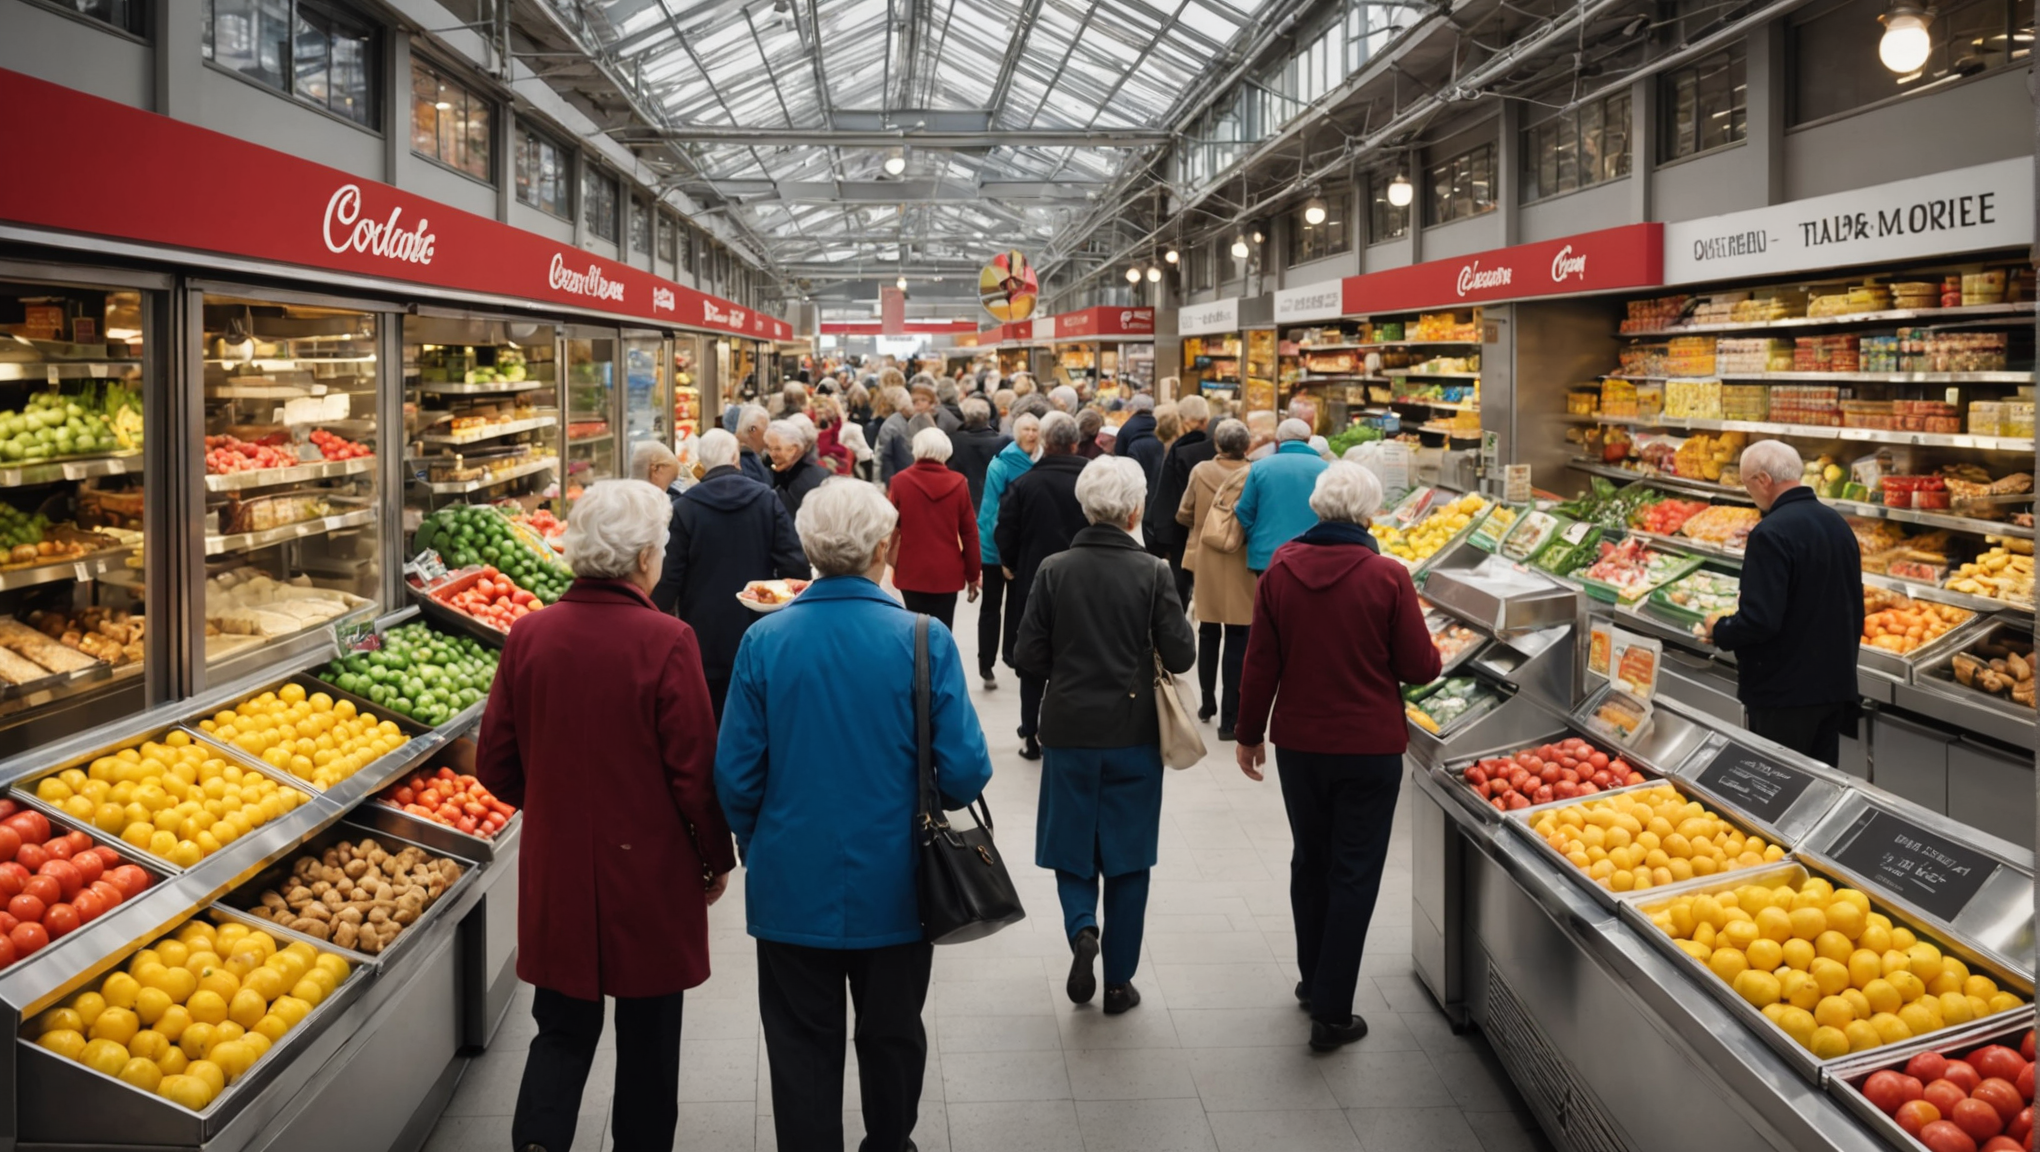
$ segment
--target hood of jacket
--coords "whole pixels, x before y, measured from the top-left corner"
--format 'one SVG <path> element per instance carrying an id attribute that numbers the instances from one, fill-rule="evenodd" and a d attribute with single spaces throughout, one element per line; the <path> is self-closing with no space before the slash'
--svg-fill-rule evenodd
<path id="1" fill-rule="evenodd" d="M 1334 522 L 1321 522 L 1277 550 L 1275 560 L 1289 569 L 1304 587 L 1313 592 L 1326 591 L 1344 579 L 1356 568 L 1379 555 L 1378 548 L 1368 530 L 1357 525 Z"/>
<path id="2" fill-rule="evenodd" d="M 718 512 L 731 512 L 745 508 L 762 498 L 775 498 L 771 489 L 747 476 L 737 466 L 724 466 L 712 470 L 699 482 L 687 490 L 683 499 L 699 502 Z"/>

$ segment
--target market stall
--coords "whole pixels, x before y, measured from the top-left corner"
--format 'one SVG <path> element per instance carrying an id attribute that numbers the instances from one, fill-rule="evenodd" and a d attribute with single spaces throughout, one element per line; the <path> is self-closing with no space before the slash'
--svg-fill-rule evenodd
<path id="1" fill-rule="evenodd" d="M 1181 384 L 1185 395 L 1195 391 L 1235 401 L 1241 411 L 1272 410 L 1276 405 L 1278 365 L 1273 297 L 1230 298 L 1181 308 L 1176 319 L 1181 342 Z"/>
<path id="2" fill-rule="evenodd" d="M 1051 343 L 1059 377 L 1084 386 L 1082 390 L 1093 395 L 1107 386 L 1124 386 L 1135 391 L 1153 388 L 1155 309 L 1100 306 L 1054 316 Z"/>

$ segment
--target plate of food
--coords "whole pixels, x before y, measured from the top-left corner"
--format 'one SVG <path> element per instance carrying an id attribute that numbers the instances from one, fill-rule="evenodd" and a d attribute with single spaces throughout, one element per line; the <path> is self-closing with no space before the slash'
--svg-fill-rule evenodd
<path id="1" fill-rule="evenodd" d="M 757 580 L 749 582 L 737 595 L 737 599 L 752 611 L 764 613 L 774 612 L 783 608 L 808 587 L 810 581 L 795 579 L 783 580 Z"/>

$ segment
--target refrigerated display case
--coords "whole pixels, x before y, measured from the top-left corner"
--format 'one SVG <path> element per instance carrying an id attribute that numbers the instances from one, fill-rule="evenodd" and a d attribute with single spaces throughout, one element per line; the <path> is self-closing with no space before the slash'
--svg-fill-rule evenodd
<path id="1" fill-rule="evenodd" d="M 717 426 L 718 413 L 706 411 L 707 398 L 703 370 L 703 336 L 691 333 L 677 333 L 672 337 L 673 357 L 673 400 L 672 423 L 676 445 L 684 438 L 696 437 Z"/>
<path id="2" fill-rule="evenodd" d="M 617 385 L 618 338 L 615 331 L 568 326 L 563 344 L 566 375 L 563 404 L 566 417 L 564 497 L 568 507 L 589 483 L 621 476 L 623 462 L 618 453 L 621 399 Z"/>
<path id="3" fill-rule="evenodd" d="M 230 678 L 269 659 L 266 649 L 316 642 L 332 623 L 375 615 L 383 602 L 383 487 L 378 457 L 382 449 L 378 404 L 380 316 L 352 308 L 207 293 L 203 299 L 203 452 L 196 463 L 203 489 L 204 663 L 211 683 Z"/>
<path id="4" fill-rule="evenodd" d="M 623 462 L 627 466 L 630 452 L 639 441 L 671 442 L 672 369 L 663 333 L 626 331 L 622 341 L 625 366 L 625 439 Z"/>
<path id="5" fill-rule="evenodd" d="M 405 467 L 404 535 L 407 542 L 424 517 L 447 504 L 510 499 L 529 506 L 557 492 L 562 431 L 557 363 L 557 329 L 550 323 L 471 316 L 410 315 L 403 320 Z"/>

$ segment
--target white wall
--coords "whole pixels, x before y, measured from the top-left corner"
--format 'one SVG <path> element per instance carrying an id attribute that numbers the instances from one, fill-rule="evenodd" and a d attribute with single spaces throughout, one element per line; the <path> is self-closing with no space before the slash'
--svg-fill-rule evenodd
<path id="1" fill-rule="evenodd" d="M 216 67 L 202 68 L 191 121 L 216 132 L 372 179 L 386 181 L 383 137 L 303 104 L 288 95 L 254 85 Z M 249 173 L 251 179 L 258 188 L 260 173 Z"/>
<path id="2" fill-rule="evenodd" d="M 20 0 L 0 0 L 0 67 L 19 72 L 134 107 L 149 108 L 152 102 L 153 54 L 150 46 Z M 32 163 L 32 157 L 10 157 L 17 163 Z"/>
<path id="3" fill-rule="evenodd" d="M 397 151 L 397 184 L 407 190 L 459 209 L 492 219 L 496 216 L 497 191 L 494 187 L 420 157 L 409 149 L 407 136 L 403 146 Z"/>
<path id="4" fill-rule="evenodd" d="M 1420 256 L 1422 262 L 1453 258 L 1505 246 L 1502 212 L 1494 210 L 1472 218 L 1426 228 L 1422 236 Z M 1511 184 L 1504 182 L 1503 186 L 1506 190 Z"/>
<path id="5" fill-rule="evenodd" d="M 1653 175 L 1652 195 L 1656 219 L 1667 222 L 1694 219 L 1765 206 L 1768 201 L 1765 155 L 1746 142 L 1662 166 Z"/>
<path id="6" fill-rule="evenodd" d="M 508 223 L 515 227 L 569 244 L 574 243 L 575 235 L 574 222 L 528 206 L 513 199 Z"/>
<path id="7" fill-rule="evenodd" d="M 2035 135 L 2034 113 L 2024 70 L 2008 70 L 1926 96 L 1901 101 L 1839 120 L 1788 132 L 1784 144 L 1784 189 L 1788 201 L 2032 154 Z"/>
<path id="8" fill-rule="evenodd" d="M 1631 216 L 1632 177 L 1620 179 L 1521 206 L 1519 210 L 1519 242 L 1528 243 L 1569 236 L 1629 222 Z"/>
<path id="9" fill-rule="evenodd" d="M 1412 238 L 1408 235 L 1398 239 L 1368 246 L 1360 252 L 1361 272 L 1375 272 L 1390 268 L 1405 266 L 1412 262 Z"/>

